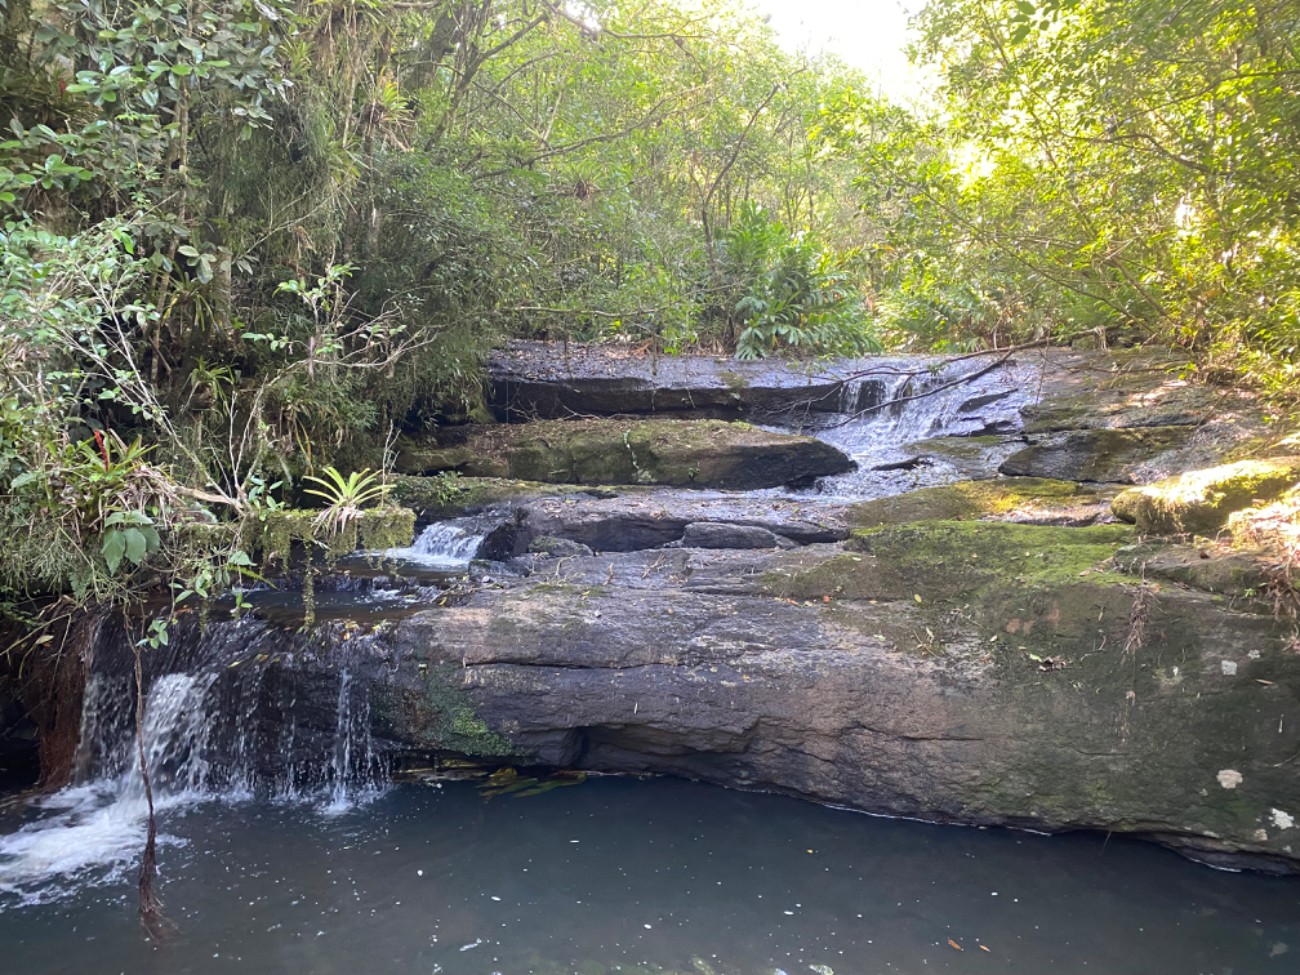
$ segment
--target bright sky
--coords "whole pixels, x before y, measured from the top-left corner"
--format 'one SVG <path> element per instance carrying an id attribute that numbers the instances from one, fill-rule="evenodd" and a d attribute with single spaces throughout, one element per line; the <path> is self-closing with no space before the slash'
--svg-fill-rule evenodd
<path id="1" fill-rule="evenodd" d="M 909 40 L 908 17 L 923 6 L 923 0 L 747 0 L 762 14 L 770 15 L 770 22 L 785 46 L 793 50 L 830 51 L 848 64 L 861 70 L 887 94 L 904 102 L 914 96 L 920 80 L 910 67 L 903 49 Z"/>

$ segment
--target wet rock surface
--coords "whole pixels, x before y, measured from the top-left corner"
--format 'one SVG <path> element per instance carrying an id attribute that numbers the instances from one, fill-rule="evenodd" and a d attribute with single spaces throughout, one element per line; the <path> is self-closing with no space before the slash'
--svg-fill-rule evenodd
<path id="1" fill-rule="evenodd" d="M 515 516 L 516 550 L 523 551 L 534 537 L 543 536 L 575 541 L 599 552 L 637 551 L 682 542 L 690 526 L 703 524 L 761 531 L 763 538 L 778 536 L 799 544 L 839 541 L 849 537 L 842 505 L 785 498 L 752 498 L 685 491 L 637 492 L 605 498 L 577 495 L 537 499 L 519 505 Z M 696 528 L 697 537 L 717 529 Z"/>
<path id="2" fill-rule="evenodd" d="M 824 414 L 845 412 L 845 377 L 854 371 L 854 366 L 780 361 L 743 362 L 727 357 L 687 356 L 654 356 L 618 346 L 550 345 L 539 342 L 515 342 L 488 360 L 488 406 L 499 419 L 513 422 L 579 416 L 629 414 L 659 414 L 692 418 L 763 419 L 786 413 Z M 884 397 L 884 384 L 863 391 L 853 388 L 848 406 L 853 410 L 868 407 Z"/>
<path id="3" fill-rule="evenodd" d="M 1195 428 L 1183 426 L 1158 426 L 1158 427 L 1086 429 L 1050 434 L 1010 456 L 1000 465 L 999 471 L 1005 475 L 1107 483 L 1137 483 L 1142 476 L 1142 468 L 1158 455 L 1186 447 Z"/>

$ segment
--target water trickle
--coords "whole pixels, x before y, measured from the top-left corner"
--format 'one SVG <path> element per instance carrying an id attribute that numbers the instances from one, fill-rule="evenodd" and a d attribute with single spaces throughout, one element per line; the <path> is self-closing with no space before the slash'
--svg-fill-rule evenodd
<path id="1" fill-rule="evenodd" d="M 362 795 L 378 784 L 378 771 L 369 729 L 370 715 L 369 697 L 346 667 L 340 673 L 334 740 L 328 775 L 330 786 L 326 812 L 338 813 L 351 808 L 356 797 Z"/>

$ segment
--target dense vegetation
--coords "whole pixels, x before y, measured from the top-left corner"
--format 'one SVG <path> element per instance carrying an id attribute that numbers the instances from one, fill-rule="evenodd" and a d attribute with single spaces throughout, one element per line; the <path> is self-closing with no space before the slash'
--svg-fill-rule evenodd
<path id="1" fill-rule="evenodd" d="M 252 567 L 258 527 L 314 472 L 382 467 L 396 432 L 473 406 L 482 355 L 508 336 L 619 340 L 669 353 L 703 349 L 746 355 L 859 353 L 884 347 L 967 349 L 1045 338 L 1160 343 L 1181 349 L 1202 378 L 1252 382 L 1289 398 L 1300 330 L 1300 72 L 1298 0 L 933 0 L 921 17 L 917 56 L 938 66 L 943 88 L 934 103 L 905 108 L 886 101 L 843 65 L 784 53 L 763 23 L 722 0 L 338 0 L 0 0 L 0 493 L 0 591 L 11 604 L 60 593 L 107 600 L 158 578 L 201 593 Z"/>

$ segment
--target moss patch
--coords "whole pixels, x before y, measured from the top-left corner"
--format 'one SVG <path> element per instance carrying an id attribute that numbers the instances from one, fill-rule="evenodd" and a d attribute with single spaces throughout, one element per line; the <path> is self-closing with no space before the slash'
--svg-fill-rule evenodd
<path id="1" fill-rule="evenodd" d="M 1076 528 L 993 522 L 941 520 L 916 522 L 855 531 L 842 554 L 760 577 L 757 588 L 761 594 L 821 604 L 825 600 L 907 600 L 925 607 L 970 603 L 977 596 L 1007 591 L 1046 590 L 1086 580 L 1099 585 L 1132 584 L 1133 580 L 1111 569 L 1110 561 L 1120 547 L 1133 540 L 1133 530 L 1127 526 L 1111 525 Z"/>
<path id="2" fill-rule="evenodd" d="M 1257 502 L 1273 500 L 1300 480 L 1300 457 L 1286 456 L 1241 461 L 1186 473 L 1145 486 L 1125 491 L 1115 498 L 1112 507 L 1118 517 L 1136 524 L 1141 531 L 1156 533 L 1210 533 L 1222 528 L 1234 512 L 1250 507 Z"/>
<path id="3" fill-rule="evenodd" d="M 420 519 L 436 520 L 455 516 L 496 502 L 554 495 L 556 491 L 554 486 L 536 482 L 503 478 L 469 477 L 446 473 L 432 476 L 397 476 L 391 496 L 396 501 L 415 510 Z"/>
<path id="4" fill-rule="evenodd" d="M 408 719 L 418 715 L 418 721 L 408 721 L 421 743 L 430 749 L 453 752 L 477 758 L 519 756 L 518 751 L 507 738 L 491 731 L 474 709 L 472 700 L 460 685 L 460 670 L 451 664 L 438 664 L 429 667 L 425 675 L 425 699 L 409 711 Z"/>
<path id="5" fill-rule="evenodd" d="M 260 521 L 250 522 L 247 527 L 246 545 L 260 554 L 264 564 L 276 559 L 287 560 L 296 544 L 324 544 L 327 563 L 360 548 L 375 550 L 408 546 L 413 538 L 415 515 L 409 508 L 387 506 L 362 511 L 335 531 L 330 531 L 320 522 L 321 510 L 287 509 L 267 512 Z"/>
<path id="6" fill-rule="evenodd" d="M 925 488 L 905 494 L 857 504 L 850 508 L 846 519 L 853 528 L 865 528 L 927 520 L 965 520 L 1023 515 L 1029 518 L 1038 515 L 1046 516 L 1051 509 L 1098 502 L 1097 491 L 1074 482 L 1034 478 L 1001 478 L 996 480 L 967 481 L 941 487 Z"/>
<path id="7" fill-rule="evenodd" d="M 1108 563 L 1120 546 L 1132 540 L 1131 528 L 1113 525 L 1075 528 L 990 522 L 932 521 L 855 531 L 847 547 L 872 555 L 878 574 L 894 577 L 901 589 L 940 602 L 963 601 L 988 589 L 1049 588 L 1075 583 L 1086 576 L 1093 581 L 1131 581 L 1110 571 Z"/>

